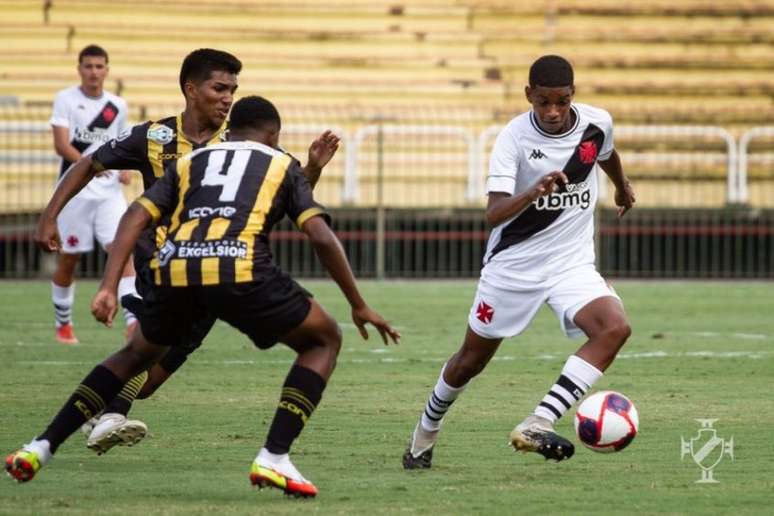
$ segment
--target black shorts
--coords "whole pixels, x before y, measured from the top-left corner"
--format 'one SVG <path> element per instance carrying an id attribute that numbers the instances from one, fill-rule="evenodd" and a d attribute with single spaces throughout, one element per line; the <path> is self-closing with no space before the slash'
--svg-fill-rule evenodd
<path id="1" fill-rule="evenodd" d="M 216 317 L 205 311 L 195 313 L 190 329 L 186 329 L 187 341 L 179 345 L 175 345 L 158 363 L 169 373 L 174 373 L 186 360 L 189 355 L 201 346 L 204 339 L 214 325 Z M 156 287 L 153 283 L 153 271 L 149 268 L 150 259 L 142 258 L 140 253 L 135 253 L 134 264 L 136 272 L 135 286 L 138 293 L 143 299 Z M 125 295 L 122 299 L 122 305 L 134 313 L 140 322 L 141 327 L 145 328 L 147 324 L 143 324 L 145 308 L 142 300 L 133 299 Z M 156 343 L 160 345 L 172 345 L 160 342 Z M 129 302 L 124 302 L 127 297 Z"/>
<path id="2" fill-rule="evenodd" d="M 225 284 L 208 286 L 172 287 L 153 287 L 146 292 L 143 302 L 143 316 L 140 322 L 144 336 L 155 344 L 184 347 L 192 340 L 198 321 L 210 317 L 223 320 L 247 335 L 258 348 L 266 349 L 276 344 L 281 337 L 301 324 L 311 309 L 308 293 L 286 274 L 280 271 L 258 282 Z"/>

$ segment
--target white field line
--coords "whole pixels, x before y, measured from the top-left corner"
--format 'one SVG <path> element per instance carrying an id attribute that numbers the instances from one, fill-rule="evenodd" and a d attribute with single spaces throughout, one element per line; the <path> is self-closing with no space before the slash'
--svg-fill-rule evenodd
<path id="1" fill-rule="evenodd" d="M 690 357 L 701 357 L 721 359 L 734 358 L 762 359 L 772 356 L 773 352 L 767 351 L 695 351 L 679 352 L 652 351 L 648 352 L 620 353 L 617 358 L 626 360 L 637 359 L 648 359 Z M 445 357 L 402 358 L 398 357 L 338 359 L 338 363 L 362 364 L 383 363 L 387 364 L 414 361 L 436 363 L 443 363 L 449 358 Z M 195 360 L 194 363 L 201 365 L 222 365 L 229 366 L 275 364 L 291 364 L 295 360 L 291 358 L 286 359 L 248 360 Z M 549 360 L 554 361 L 565 360 L 568 355 L 552 354 L 541 354 L 528 357 L 506 355 L 496 356 L 491 360 L 496 361 Z M 93 365 L 95 362 L 77 361 L 40 361 L 24 360 L 15 363 L 20 365 L 57 366 Z"/>

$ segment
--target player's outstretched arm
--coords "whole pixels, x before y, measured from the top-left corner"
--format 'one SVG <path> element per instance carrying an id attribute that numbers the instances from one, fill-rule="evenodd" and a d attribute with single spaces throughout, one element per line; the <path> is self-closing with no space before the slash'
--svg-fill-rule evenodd
<path id="1" fill-rule="evenodd" d="M 307 165 L 303 168 L 304 174 L 309 182 L 312 189 L 316 186 L 322 171 L 335 154 L 339 146 L 340 138 L 328 129 L 312 142 L 309 148 Z"/>
<path id="2" fill-rule="evenodd" d="M 627 211 L 631 209 L 636 201 L 633 189 L 630 183 L 624 174 L 619 154 L 614 149 L 609 158 L 605 161 L 597 162 L 613 183 L 616 189 L 614 200 L 618 208 L 618 216 L 622 217 Z"/>
<path id="3" fill-rule="evenodd" d="M 557 190 L 560 184 L 567 184 L 567 177 L 562 171 L 555 171 L 547 174 L 528 190 L 516 196 L 512 196 L 506 193 L 496 192 L 489 193 L 486 215 L 487 221 L 490 226 L 497 226 L 519 213 L 529 205 L 540 197 L 551 194 Z"/>
<path id="4" fill-rule="evenodd" d="M 92 165 L 92 160 L 88 155 L 80 159 L 69 168 L 58 184 L 49 202 L 39 218 L 35 236 L 36 243 L 43 251 L 52 252 L 60 249 L 61 243 L 57 230 L 56 219 L 67 202 L 85 187 L 97 172 Z"/>
<path id="5" fill-rule="evenodd" d="M 91 310 L 95 318 L 107 326 L 112 326 L 113 318 L 117 310 L 117 287 L 126 263 L 141 233 L 152 221 L 152 215 L 138 202 L 134 202 L 122 216 L 113 241 L 105 268 L 104 276 L 98 291 L 92 301 Z"/>
<path id="6" fill-rule="evenodd" d="M 339 240 L 321 217 L 315 216 L 304 222 L 302 229 L 310 240 L 319 258 L 334 280 L 338 285 L 352 307 L 352 319 L 364 339 L 368 339 L 368 334 L 365 328 L 365 323 L 371 323 L 379 332 L 385 344 L 388 344 L 388 336 L 396 344 L 400 338 L 400 333 L 393 329 L 383 317 L 369 307 L 359 293 L 354 276 Z"/>

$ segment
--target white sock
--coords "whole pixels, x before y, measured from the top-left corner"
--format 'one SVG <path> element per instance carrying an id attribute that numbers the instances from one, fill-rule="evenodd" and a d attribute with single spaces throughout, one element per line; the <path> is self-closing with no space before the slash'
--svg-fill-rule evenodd
<path id="1" fill-rule="evenodd" d="M 446 383 L 443 376 L 447 364 L 444 364 L 438 380 L 427 402 L 420 421 L 422 428 L 427 431 L 435 431 L 439 430 L 444 416 L 458 396 L 465 389 L 466 385 L 455 388 Z"/>
<path id="2" fill-rule="evenodd" d="M 570 408 L 581 399 L 597 380 L 604 374 L 591 364 L 573 354 L 567 360 L 558 379 L 535 409 L 534 414 L 549 420 L 553 425 Z"/>
<path id="3" fill-rule="evenodd" d="M 262 448 L 259 453 L 257 459 L 258 459 L 265 463 L 276 464 L 280 463 L 288 454 L 276 454 L 269 452 L 266 448 Z"/>
<path id="4" fill-rule="evenodd" d="M 124 295 L 133 295 L 138 297 L 135 286 L 136 276 L 127 276 L 120 279 L 118 287 L 118 298 L 119 302 Z M 122 308 L 126 326 L 128 326 L 137 321 L 135 314 L 125 308 Z"/>
<path id="5" fill-rule="evenodd" d="M 52 456 L 50 449 L 50 444 L 48 440 L 44 439 L 43 440 L 33 439 L 30 443 L 23 446 L 23 449 L 27 451 L 34 452 L 38 457 L 39 461 L 42 467 L 49 461 Z"/>
<path id="6" fill-rule="evenodd" d="M 74 302 L 75 288 L 75 282 L 66 287 L 60 286 L 52 282 L 52 299 L 55 310 L 55 323 L 57 328 L 72 322 L 72 307 Z"/>

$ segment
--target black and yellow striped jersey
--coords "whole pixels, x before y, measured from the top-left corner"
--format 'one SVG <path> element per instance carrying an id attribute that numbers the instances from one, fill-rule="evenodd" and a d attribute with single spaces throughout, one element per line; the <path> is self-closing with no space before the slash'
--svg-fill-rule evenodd
<path id="1" fill-rule="evenodd" d="M 156 121 L 149 121 L 135 126 L 127 133 L 99 147 L 91 156 L 94 167 L 98 170 L 114 169 L 137 170 L 141 172 L 145 189 L 150 188 L 164 173 L 165 166 L 190 152 L 209 145 L 225 141 L 226 121 L 209 141 L 197 144 L 188 140 L 182 129 L 182 115 L 160 119 Z"/>
<path id="2" fill-rule="evenodd" d="M 314 201 L 311 188 L 298 163 L 290 155 L 257 142 L 228 142 L 212 145 L 193 152 L 166 167 L 165 175 L 137 200 L 157 221 L 168 216 L 169 226 L 165 241 L 157 250 L 150 264 L 157 285 L 177 287 L 258 281 L 267 275 L 276 273 L 277 268 L 273 263 L 268 239 L 271 228 L 287 214 L 299 227 L 310 218 L 319 215 L 327 216 L 323 208 Z"/>
<path id="3" fill-rule="evenodd" d="M 100 146 L 91 156 L 93 166 L 98 170 L 114 169 L 137 170 L 141 172 L 145 191 L 164 175 L 164 168 L 187 153 L 212 144 L 224 141 L 227 127 L 226 121 L 210 140 L 202 143 L 194 143 L 187 138 L 182 129 L 182 114 L 153 121 L 149 121 L 135 126 L 127 133 Z M 159 241 L 163 240 L 165 233 L 163 222 L 159 227 L 146 230 L 138 241 L 135 251 L 135 259 L 145 263 L 150 259 Z"/>

